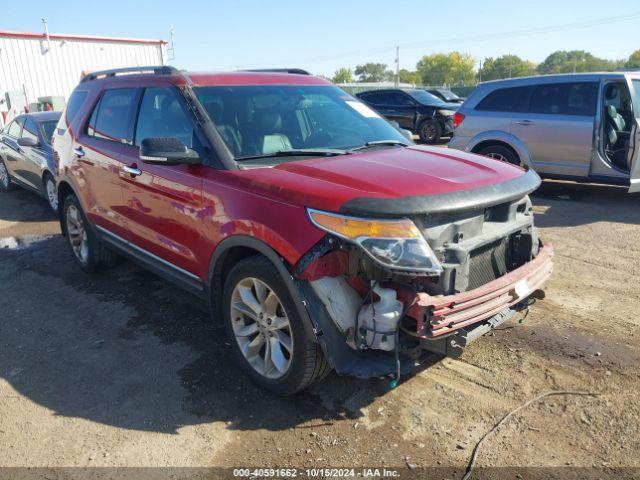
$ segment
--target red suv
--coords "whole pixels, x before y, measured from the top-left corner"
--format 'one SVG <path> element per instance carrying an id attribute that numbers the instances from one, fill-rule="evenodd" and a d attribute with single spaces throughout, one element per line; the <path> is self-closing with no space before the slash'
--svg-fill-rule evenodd
<path id="1" fill-rule="evenodd" d="M 78 265 L 87 272 L 114 262 L 116 251 L 209 301 L 214 321 L 223 322 L 237 361 L 255 382 L 279 394 L 293 393 L 324 377 L 331 369 L 360 377 L 401 376 L 431 352 L 458 357 L 466 344 L 513 316 L 550 275 L 553 265 L 552 247 L 539 243 L 528 196 L 541 183 L 536 173 L 492 159 L 447 149 L 415 146 L 375 111 L 330 83 L 299 70 L 188 74 L 169 67 L 100 71 L 86 76 L 75 90 L 55 132 L 54 146 L 59 165 L 58 191 L 61 225 Z"/>

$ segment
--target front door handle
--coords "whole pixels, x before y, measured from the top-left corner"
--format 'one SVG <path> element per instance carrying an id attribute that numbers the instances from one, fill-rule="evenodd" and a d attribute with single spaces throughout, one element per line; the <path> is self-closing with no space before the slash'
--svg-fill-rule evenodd
<path id="1" fill-rule="evenodd" d="M 78 146 L 73 149 L 74 154 L 78 157 L 81 158 L 85 156 L 85 152 L 82 147 L 83 146 Z"/>
<path id="2" fill-rule="evenodd" d="M 143 173 L 142 172 L 141 170 L 133 166 L 124 165 L 122 168 L 124 172 L 125 172 L 133 176 L 139 176 Z"/>
<path id="3" fill-rule="evenodd" d="M 534 123 L 530 120 L 519 120 L 514 122 L 517 123 L 515 124 L 526 126 L 531 125 Z"/>

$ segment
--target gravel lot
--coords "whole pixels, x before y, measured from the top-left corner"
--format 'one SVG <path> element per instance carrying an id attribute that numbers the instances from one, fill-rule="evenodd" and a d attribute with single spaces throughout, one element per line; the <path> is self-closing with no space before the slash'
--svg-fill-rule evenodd
<path id="1" fill-rule="evenodd" d="M 42 199 L 21 190 L 0 195 L 0 320 L 0 467 L 107 466 L 252 466 L 333 466 L 443 467 L 456 468 L 441 477 L 460 478 L 475 444 L 505 413 L 540 393 L 550 390 L 577 390 L 601 394 L 597 396 L 553 396 L 522 410 L 484 442 L 478 458 L 478 467 L 563 467 L 543 471 L 549 476 L 567 477 L 572 467 L 599 467 L 599 477 L 616 476 L 607 468 L 640 467 L 640 278 L 640 198 L 620 188 L 546 182 L 533 198 L 542 237 L 557 247 L 556 271 L 546 288 L 546 299 L 538 301 L 522 324 L 515 322 L 471 345 L 460 360 L 434 358 L 433 364 L 390 390 L 388 380 L 360 381 L 333 375 L 309 391 L 287 399 L 273 397 L 252 386 L 229 360 L 229 348 L 221 331 L 210 326 L 203 303 L 127 261 L 99 274 L 86 275 L 74 266 L 55 219 Z"/>

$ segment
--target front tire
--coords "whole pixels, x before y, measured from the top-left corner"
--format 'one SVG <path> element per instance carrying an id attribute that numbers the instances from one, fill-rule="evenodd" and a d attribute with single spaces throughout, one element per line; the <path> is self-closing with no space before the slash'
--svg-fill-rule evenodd
<path id="1" fill-rule="evenodd" d="M 279 395 L 290 395 L 303 389 L 325 376 L 330 369 L 320 346 L 309 334 L 297 312 L 296 306 L 288 287 L 277 268 L 265 257 L 257 255 L 239 261 L 226 276 L 222 297 L 222 307 L 224 326 L 232 348 L 234 359 L 257 385 Z"/>
<path id="2" fill-rule="evenodd" d="M 418 129 L 418 134 L 420 138 L 424 143 L 431 144 L 437 143 L 440 139 L 442 135 L 442 128 L 436 120 L 430 118 L 423 121 L 420 125 Z"/>
<path id="3" fill-rule="evenodd" d="M 12 190 L 16 187 L 12 182 L 10 176 L 3 159 L 0 157 L 0 192 L 7 192 Z"/>
<path id="4" fill-rule="evenodd" d="M 519 157 L 515 151 L 509 147 L 502 145 L 491 145 L 484 148 L 478 152 L 481 155 L 485 156 L 508 163 L 519 166 L 521 166 L 521 162 Z"/>
<path id="5" fill-rule="evenodd" d="M 80 268 L 84 271 L 89 273 L 94 271 L 101 265 L 111 266 L 117 258 L 115 253 L 102 244 L 102 243 L 95 235 L 84 213 L 76 196 L 71 194 L 65 198 L 63 206 L 63 230 L 66 237 L 74 259 Z"/>

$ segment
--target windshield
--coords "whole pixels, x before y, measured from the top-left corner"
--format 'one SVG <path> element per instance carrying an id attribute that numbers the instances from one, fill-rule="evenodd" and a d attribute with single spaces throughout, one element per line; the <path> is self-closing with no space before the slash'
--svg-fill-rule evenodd
<path id="1" fill-rule="evenodd" d="M 442 106 L 444 102 L 441 99 L 426 91 L 417 89 L 415 90 L 408 90 L 407 93 L 420 103 L 426 105 Z"/>
<path id="2" fill-rule="evenodd" d="M 54 130 L 56 128 L 57 122 L 58 121 L 46 121 L 41 124 L 42 131 L 43 137 L 46 143 L 50 145 Z"/>
<path id="3" fill-rule="evenodd" d="M 389 140 L 407 143 L 406 138 L 369 107 L 334 86 L 226 86 L 222 87 L 198 87 L 194 89 L 198 98 L 213 122 L 225 143 L 236 159 L 274 154 L 284 151 L 330 149 L 348 150 L 372 142 Z M 291 160 L 289 155 L 286 161 Z"/>

